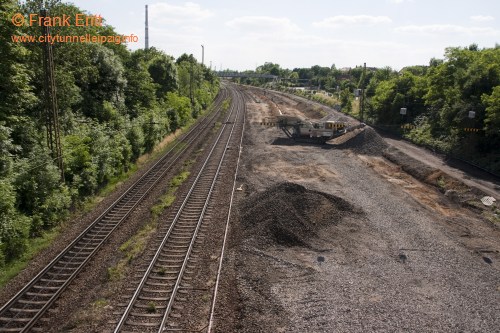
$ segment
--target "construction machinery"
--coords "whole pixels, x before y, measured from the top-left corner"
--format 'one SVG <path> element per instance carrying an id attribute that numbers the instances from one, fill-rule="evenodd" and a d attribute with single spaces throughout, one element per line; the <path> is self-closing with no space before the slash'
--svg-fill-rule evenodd
<path id="1" fill-rule="evenodd" d="M 283 131 L 288 137 L 298 141 L 299 140 L 312 141 L 322 143 L 345 134 L 359 128 L 363 128 L 366 124 L 362 123 L 355 125 L 342 121 L 335 121 L 331 120 L 321 121 L 314 121 L 307 119 L 301 119 L 300 117 L 287 115 L 280 115 L 271 124 L 275 125 Z"/>

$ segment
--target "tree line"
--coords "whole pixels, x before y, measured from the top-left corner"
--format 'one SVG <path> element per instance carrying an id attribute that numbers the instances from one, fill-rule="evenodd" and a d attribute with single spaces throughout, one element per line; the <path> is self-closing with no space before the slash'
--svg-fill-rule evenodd
<path id="1" fill-rule="evenodd" d="M 24 254 L 31 238 L 38 237 L 64 220 L 70 212 L 116 177 L 128 171 L 141 155 L 152 150 L 164 137 L 187 124 L 209 106 L 219 89 L 219 81 L 213 72 L 196 61 L 192 55 L 185 54 L 176 59 L 155 48 L 130 51 L 124 44 L 110 43 L 54 43 L 53 50 L 65 178 L 62 182 L 57 165 L 46 144 L 43 57 L 41 45 L 37 43 L 13 43 L 11 35 L 40 35 L 40 27 L 16 26 L 10 21 L 15 13 L 30 14 L 39 12 L 43 0 L 31 0 L 20 6 L 15 0 L 5 0 L 0 3 L 0 155 L 0 267 Z M 73 26 L 53 27 L 51 34 L 109 36 L 118 34 L 110 25 L 78 27 Z M 45 1 L 51 16 L 74 15 L 85 11 L 73 5 L 56 0 Z"/>
<path id="2" fill-rule="evenodd" d="M 339 69 L 334 66 L 328 67 L 315 66 L 308 68 L 282 69 L 279 64 L 267 63 L 258 67 L 255 72 L 277 75 L 282 78 L 278 84 L 274 83 L 274 87 L 305 95 L 317 101 L 341 108 L 343 112 L 359 117 L 360 98 L 365 95 L 363 120 L 368 123 L 400 134 L 414 142 L 469 161 L 500 175 L 500 45 L 490 48 L 481 49 L 474 44 L 467 47 L 450 47 L 445 50 L 444 59 L 431 59 L 427 66 L 409 66 L 398 71 L 389 67 L 381 68 L 366 68 L 359 66 L 353 68 Z M 257 85 L 269 85 L 269 82 L 261 79 L 242 79 L 243 83 Z M 362 88 L 361 97 L 355 97 L 355 91 Z M 406 115 L 401 114 L 401 108 L 406 109 Z M 298 87 L 309 88 L 298 91 Z"/>

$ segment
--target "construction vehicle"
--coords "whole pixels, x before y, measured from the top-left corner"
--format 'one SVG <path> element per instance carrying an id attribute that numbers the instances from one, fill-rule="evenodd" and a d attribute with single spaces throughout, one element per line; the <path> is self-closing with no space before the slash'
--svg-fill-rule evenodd
<path id="1" fill-rule="evenodd" d="M 366 124 L 362 123 L 355 125 L 347 123 L 349 122 L 328 120 L 324 121 L 313 121 L 306 119 L 301 119 L 300 117 L 287 115 L 281 115 L 277 117 L 275 124 L 279 128 L 289 137 L 297 141 L 312 141 L 320 143 L 324 143 L 327 141 L 340 136 L 359 128 L 363 128 Z"/>

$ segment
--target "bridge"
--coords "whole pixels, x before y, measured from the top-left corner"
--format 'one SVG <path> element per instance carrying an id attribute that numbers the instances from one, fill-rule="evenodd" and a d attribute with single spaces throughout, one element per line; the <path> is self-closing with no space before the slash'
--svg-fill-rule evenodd
<path id="1" fill-rule="evenodd" d="M 230 72 L 216 72 L 217 76 L 223 78 L 261 78 L 277 80 L 280 78 L 276 75 L 264 74 L 248 73 Z"/>

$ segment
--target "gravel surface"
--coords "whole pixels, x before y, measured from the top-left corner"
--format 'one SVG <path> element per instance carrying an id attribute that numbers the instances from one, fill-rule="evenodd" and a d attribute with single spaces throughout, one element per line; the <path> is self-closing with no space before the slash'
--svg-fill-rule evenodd
<path id="1" fill-rule="evenodd" d="M 500 197 L 500 179 L 470 166 L 463 162 L 457 160 L 449 159 L 445 156 L 434 153 L 424 148 L 415 145 L 407 141 L 398 138 L 390 137 L 383 138 L 392 146 L 393 146 L 408 156 L 425 162 L 428 166 L 439 169 L 453 177 L 459 179 L 468 186 L 476 188 L 482 191 L 486 194 L 494 197 L 498 200 Z M 455 165 L 458 167 L 453 167 Z"/>
<path id="2" fill-rule="evenodd" d="M 380 155 L 387 145 L 370 129 L 357 132 L 365 134 L 339 149 L 334 142 L 323 146 L 303 144 L 284 144 L 284 135 L 278 130 L 247 123 L 239 179 L 242 190 L 237 195 L 238 210 L 233 216 L 230 247 L 225 262 L 216 325 L 216 332 L 500 332 L 500 230 L 473 212 L 456 205 L 437 190 L 406 174 Z M 338 202 L 345 202 L 341 220 L 312 228 L 313 215 L 321 202 L 328 202 L 326 211 L 333 216 L 339 211 Z M 266 117 L 265 109 L 252 102 L 248 104 L 248 119 Z M 387 175 L 374 166 L 373 161 L 379 161 Z"/>

